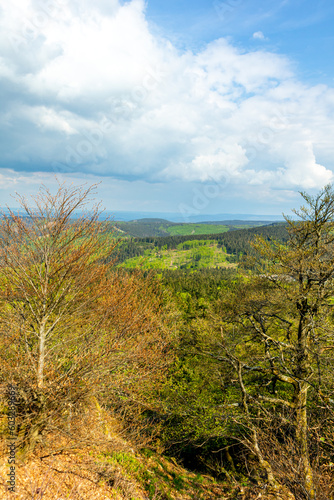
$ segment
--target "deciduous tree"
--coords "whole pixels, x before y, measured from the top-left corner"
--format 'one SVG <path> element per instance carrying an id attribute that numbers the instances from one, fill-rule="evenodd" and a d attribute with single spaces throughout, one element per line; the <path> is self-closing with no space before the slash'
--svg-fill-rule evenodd
<path id="1" fill-rule="evenodd" d="M 243 440 L 257 457 L 272 486 L 279 490 L 280 486 L 272 466 L 272 458 L 265 453 L 260 441 L 261 428 L 267 427 L 266 423 L 273 422 L 272 435 L 279 437 L 279 425 L 283 431 L 277 442 L 289 442 L 298 459 L 294 466 L 294 482 L 299 483 L 307 498 L 313 499 L 317 496 L 309 450 L 310 434 L 309 415 L 320 407 L 333 411 L 333 381 L 329 374 L 331 370 L 330 354 L 334 348 L 333 324 L 331 319 L 334 289 L 334 194 L 330 184 L 314 197 L 302 192 L 306 205 L 295 211 L 296 219 L 286 217 L 289 236 L 287 244 L 258 238 L 255 244 L 259 256 L 255 273 L 245 278 L 238 290 L 222 303 L 222 340 L 220 344 L 220 353 L 214 353 L 217 359 L 232 366 L 234 371 L 234 378 L 240 392 L 240 400 L 234 418 L 245 425 L 249 432 Z"/>
<path id="2" fill-rule="evenodd" d="M 19 442 L 26 452 L 50 434 L 70 434 L 71 424 L 92 398 L 104 394 L 104 400 L 113 392 L 126 393 L 128 398 L 136 393 L 139 374 L 145 379 L 159 372 L 164 363 L 162 352 L 166 345 L 166 330 L 158 315 L 159 299 L 150 292 L 150 286 L 134 275 L 116 273 L 110 256 L 116 244 L 109 222 L 100 220 L 100 206 L 92 206 L 93 187 L 68 187 L 62 184 L 54 195 L 44 185 L 32 202 L 18 195 L 21 212 L 11 211 L 4 213 L 0 222 L 0 305 L 1 309 L 0 332 L 0 373 L 1 383 L 15 383 L 18 393 Z"/>

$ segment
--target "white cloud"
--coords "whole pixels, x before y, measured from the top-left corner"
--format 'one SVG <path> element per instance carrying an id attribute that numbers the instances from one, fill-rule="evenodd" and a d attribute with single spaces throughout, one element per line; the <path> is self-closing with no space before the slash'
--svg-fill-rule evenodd
<path id="1" fill-rule="evenodd" d="M 214 41 L 198 52 L 180 52 L 167 40 L 153 35 L 145 16 L 145 2 L 137 0 L 122 5 L 115 1 L 52 0 L 47 4 L 23 0 L 14 0 L 5 4 L 0 12 L 0 87 L 4 101 L 0 122 L 2 157 L 1 166 L 31 171 L 58 171 L 72 174 L 80 172 L 130 180 L 141 179 L 151 182 L 220 180 L 228 176 L 230 185 L 278 186 L 282 189 L 319 187 L 333 179 L 334 91 L 325 86 L 308 87 L 295 79 L 291 63 L 286 57 L 262 50 L 254 51 L 241 50 L 224 39 Z M 255 32 L 253 38 L 264 39 L 263 32 Z"/>
<path id="2" fill-rule="evenodd" d="M 254 33 L 253 34 L 252 38 L 258 40 L 266 40 L 266 39 L 262 31 L 258 31 Z"/>

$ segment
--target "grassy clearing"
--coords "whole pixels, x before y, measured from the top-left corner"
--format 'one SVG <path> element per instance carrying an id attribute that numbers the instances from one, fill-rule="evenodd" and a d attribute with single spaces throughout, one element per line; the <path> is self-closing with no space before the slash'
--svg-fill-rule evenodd
<path id="1" fill-rule="evenodd" d="M 229 231 L 229 226 L 220 225 L 200 224 L 192 223 L 190 224 L 186 224 L 174 225 L 167 228 L 168 233 L 172 236 L 177 235 L 190 235 L 211 234 L 216 234 L 223 233 Z"/>
<path id="2" fill-rule="evenodd" d="M 214 240 L 194 240 L 187 241 L 179 245 L 177 249 L 169 250 L 163 248 L 158 250 L 157 248 L 146 250 L 143 256 L 136 257 L 128 259 L 121 266 L 130 269 L 139 267 L 145 269 L 179 269 L 177 268 L 197 269 L 214 267 L 223 268 L 234 267 L 237 265 L 228 261 L 232 257 L 224 252 L 217 244 Z"/>

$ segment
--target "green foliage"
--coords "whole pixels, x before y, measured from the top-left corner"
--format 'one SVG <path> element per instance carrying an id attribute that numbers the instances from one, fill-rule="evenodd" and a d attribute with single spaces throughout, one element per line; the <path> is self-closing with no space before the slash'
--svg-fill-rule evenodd
<path id="1" fill-rule="evenodd" d="M 229 227 L 221 225 L 205 224 L 198 224 L 192 223 L 194 224 L 182 224 L 169 226 L 167 230 L 169 234 L 173 236 L 176 235 L 193 235 L 208 234 L 223 233 L 229 231 Z"/>
<path id="2" fill-rule="evenodd" d="M 115 223 L 115 227 L 120 236 L 141 237 L 159 237 L 181 235 L 196 235 L 222 233 L 234 229 L 240 229 L 261 226 L 269 223 L 265 221 L 261 222 L 247 221 L 229 221 L 219 222 L 197 223 L 174 223 L 164 219 L 146 218 L 143 219 L 135 220 L 128 222 L 118 221 Z"/>
<path id="3" fill-rule="evenodd" d="M 215 244 L 215 240 L 188 240 L 179 244 L 175 247 L 179 250 L 187 250 L 197 248 L 203 246 L 213 245 Z M 166 245 L 162 248 L 167 249 Z"/>
<path id="4" fill-rule="evenodd" d="M 152 257 L 156 254 L 167 256 L 167 251 L 186 250 L 194 249 L 207 242 L 209 246 L 216 246 L 220 253 L 219 263 L 223 257 L 228 263 L 236 263 L 245 255 L 256 255 L 250 243 L 256 235 L 261 235 L 268 241 L 275 239 L 283 242 L 287 240 L 288 235 L 286 229 L 286 224 L 274 224 L 272 225 L 237 230 L 232 230 L 232 225 L 227 233 L 215 234 L 204 234 L 181 236 L 182 235 L 139 238 L 130 238 L 122 239 L 117 248 L 109 258 L 116 258 L 120 264 L 130 259 L 137 257 L 143 256 L 148 249 Z M 125 265 L 131 268 L 138 266 L 146 265 L 143 260 L 137 259 Z M 172 267 L 156 260 L 149 267 L 162 269 Z M 206 263 L 203 267 L 211 267 L 216 265 L 212 259 L 210 264 Z M 194 263 L 186 262 L 181 263 L 186 266 L 191 267 Z M 190 247 L 193 243 L 194 247 Z"/>
<path id="5" fill-rule="evenodd" d="M 214 454 L 221 449 L 233 450 L 225 458 L 222 472 L 227 472 L 229 461 L 231 470 L 244 471 L 237 461 L 237 447 L 243 447 L 244 457 L 248 448 L 256 458 L 260 472 L 276 490 L 287 484 L 300 495 L 307 490 L 308 498 L 316 498 L 312 466 L 325 467 L 330 460 L 329 450 L 333 443 L 334 398 L 333 361 L 333 299 L 334 191 L 328 186 L 314 197 L 303 194 L 307 205 L 296 212 L 299 221 L 287 219 L 288 234 L 275 240 L 267 229 L 249 251 L 245 245 L 247 255 L 258 255 L 251 266 L 252 272 L 228 281 L 217 283 L 211 293 L 206 293 L 189 276 L 181 278 L 178 284 L 168 274 L 165 283 L 173 290 L 183 318 L 178 345 L 178 361 L 174 366 L 163 392 L 166 416 L 165 439 L 171 444 L 173 453 L 178 452 L 186 461 L 189 456 L 210 468 Z M 210 246 L 200 245 L 195 240 L 193 246 L 194 256 L 199 262 L 207 257 Z M 238 243 L 238 254 L 243 253 L 245 230 Z M 248 236 L 256 233 L 255 229 L 247 231 Z M 188 242 L 182 242 L 179 248 L 183 248 Z"/>
<path id="6" fill-rule="evenodd" d="M 223 488 L 216 483 L 210 478 L 204 477 L 199 474 L 192 473 L 181 467 L 177 464 L 174 458 L 168 459 L 151 450 L 144 449 L 139 453 L 121 451 L 101 454 L 98 458 L 99 460 L 98 465 L 104 464 L 104 468 L 109 470 L 109 477 L 113 478 L 114 470 L 118 475 L 121 469 L 123 481 L 118 481 L 119 485 L 114 488 L 121 493 L 125 493 L 122 489 L 122 482 L 126 484 L 131 483 L 138 484 L 145 493 L 149 499 L 162 498 L 167 500 L 195 498 L 199 499 L 218 498 L 222 498 Z M 129 500 L 137 498 L 128 493 Z"/>
<path id="7" fill-rule="evenodd" d="M 214 240 L 210 240 L 202 241 L 194 240 L 178 244 L 176 249 L 166 249 L 166 244 L 159 250 L 155 247 L 143 250 L 143 255 L 137 257 L 133 257 L 125 261 L 121 266 L 130 269 L 140 267 L 144 269 L 193 269 L 213 267 L 228 267 L 232 265 L 227 259 L 229 257 L 224 254 L 221 249 Z"/>

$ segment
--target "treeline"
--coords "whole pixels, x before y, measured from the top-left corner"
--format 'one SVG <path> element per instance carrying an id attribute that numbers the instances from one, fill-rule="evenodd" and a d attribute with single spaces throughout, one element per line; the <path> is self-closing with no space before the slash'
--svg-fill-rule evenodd
<path id="1" fill-rule="evenodd" d="M 156 237 L 134 238 L 121 241 L 113 255 L 117 257 L 118 264 L 130 258 L 136 257 L 144 255 L 145 251 L 154 249 L 159 250 L 163 249 L 170 250 L 176 249 L 179 245 L 188 241 L 197 240 L 213 240 L 217 242 L 218 246 L 228 253 L 236 256 L 254 253 L 250 244 L 256 235 L 261 235 L 267 240 L 278 240 L 282 242 L 287 242 L 288 235 L 285 222 L 276 224 L 246 229 L 240 229 L 218 234 L 192 235 L 180 236 L 182 235 Z"/>
<path id="2" fill-rule="evenodd" d="M 126 222 L 124 221 L 119 221 L 115 223 L 116 228 L 118 228 L 122 231 L 130 234 L 137 238 L 144 238 L 153 234 L 158 237 L 162 237 L 168 235 L 167 228 L 177 224 L 164 219 L 152 218 L 143 219 Z"/>

